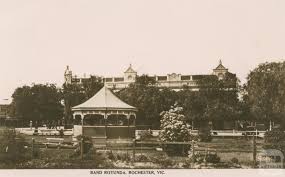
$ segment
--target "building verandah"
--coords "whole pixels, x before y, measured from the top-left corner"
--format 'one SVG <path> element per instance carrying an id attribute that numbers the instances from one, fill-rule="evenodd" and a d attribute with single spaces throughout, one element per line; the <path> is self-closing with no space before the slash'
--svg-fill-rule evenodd
<path id="1" fill-rule="evenodd" d="M 108 111 L 105 113 L 99 111 L 95 111 L 93 112 L 74 112 L 75 127 L 80 128 L 82 132 L 78 132 L 77 130 L 77 135 L 84 134 L 82 135 L 87 136 L 113 139 L 122 138 L 122 139 L 127 138 L 134 138 L 135 132 L 135 123 L 136 115 L 134 112 L 120 111 Z"/>

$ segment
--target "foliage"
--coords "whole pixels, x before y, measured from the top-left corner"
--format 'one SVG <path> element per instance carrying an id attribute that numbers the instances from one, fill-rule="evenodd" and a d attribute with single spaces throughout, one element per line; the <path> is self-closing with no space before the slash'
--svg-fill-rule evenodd
<path id="1" fill-rule="evenodd" d="M 127 103 L 138 108 L 136 123 L 138 125 L 151 125 L 153 129 L 158 129 L 160 126 L 160 113 L 163 111 L 169 110 L 171 106 L 175 103 L 176 95 L 175 91 L 166 88 L 161 90 L 155 86 L 155 82 L 153 78 L 147 76 L 147 75 L 143 75 L 139 77 L 138 76 L 135 83 L 130 85 L 129 87 L 122 90 L 117 93 L 120 98 Z"/>
<path id="2" fill-rule="evenodd" d="M 78 84 L 64 84 L 63 87 L 63 96 L 65 108 L 64 112 L 65 122 L 68 123 L 72 122 L 72 115 L 71 108 L 87 100 L 96 94 L 103 86 L 103 82 L 101 77 L 93 76 L 92 76 L 88 79 L 83 81 L 82 85 Z"/>
<path id="3" fill-rule="evenodd" d="M 156 86 L 155 80 L 151 77 L 144 75 L 137 77 L 136 82 L 129 87 L 118 92 L 119 97 L 126 102 L 138 108 L 137 119 L 136 123 L 139 125 L 145 124 L 152 125 L 152 128 L 159 128 L 160 126 L 159 114 L 163 111 L 169 110 L 173 104 L 177 102 L 184 108 L 183 113 L 186 117 L 187 123 L 194 122 L 217 120 L 221 122 L 224 120 L 235 120 L 238 116 L 239 107 L 238 106 L 239 102 L 238 97 L 238 81 L 235 75 L 228 73 L 224 80 L 220 80 L 215 76 L 198 78 L 197 84 L 201 85 L 201 90 L 198 92 L 194 92 L 188 87 L 184 87 L 184 89 L 178 92 L 173 91 L 167 88 L 161 89 Z"/>
<path id="4" fill-rule="evenodd" d="M 102 168 L 106 169 L 115 167 L 105 158 L 104 154 L 98 153 L 93 149 L 90 149 L 87 154 L 84 154 L 84 158 L 83 160 L 79 158 L 79 156 L 74 157 L 73 152 L 74 154 L 73 150 L 69 149 L 40 149 L 40 154 L 38 159 L 30 159 L 27 161 L 22 162 L 14 164 L 14 168 L 25 169 L 85 169 Z"/>
<path id="5" fill-rule="evenodd" d="M 208 153 L 204 154 L 200 153 L 196 153 L 192 158 L 192 161 L 197 163 L 200 164 L 205 162 L 206 163 L 212 163 L 216 164 L 220 162 L 220 158 L 216 153 L 214 154 Z"/>
<path id="6" fill-rule="evenodd" d="M 173 105 L 169 111 L 165 111 L 161 113 L 162 118 L 161 121 L 161 126 L 160 139 L 163 141 L 175 141 L 180 142 L 189 141 L 190 135 L 189 128 L 191 127 L 186 123 L 185 118 L 186 117 L 182 114 L 183 108 L 176 105 L 174 107 Z"/>
<path id="7" fill-rule="evenodd" d="M 250 111 L 255 119 L 269 122 L 270 121 L 284 121 L 285 111 L 285 89 L 284 91 L 285 85 L 285 62 L 272 62 L 270 63 L 265 63 L 261 64 L 256 68 L 248 74 L 247 82 L 245 86 L 246 93 L 248 97 L 248 103 L 250 107 Z"/>
<path id="8" fill-rule="evenodd" d="M 209 163 L 213 163 L 216 164 L 220 162 L 220 158 L 216 153 L 214 154 L 207 154 L 205 158 L 205 162 Z"/>
<path id="9" fill-rule="evenodd" d="M 234 157 L 234 158 L 231 159 L 231 162 L 235 164 L 239 164 L 239 160 L 238 159 Z"/>
<path id="10" fill-rule="evenodd" d="M 138 162 L 145 162 L 149 161 L 149 158 L 146 156 L 142 154 L 140 155 L 135 157 L 135 161 Z"/>
<path id="11" fill-rule="evenodd" d="M 93 145 L 92 143 L 92 139 L 91 137 L 79 135 L 78 137 L 77 135 L 76 139 L 79 141 L 78 145 L 79 145 L 77 149 L 76 150 L 76 154 L 79 155 L 81 150 L 80 151 L 81 146 L 81 142 L 83 138 L 83 153 L 85 154 L 89 152 L 91 150 L 92 150 Z"/>
<path id="12" fill-rule="evenodd" d="M 27 149 L 24 147 L 28 144 L 26 144 L 23 137 L 19 135 L 17 135 L 16 131 L 11 129 L 6 129 L 2 131 L 0 135 L 0 162 L 2 161 L 6 162 L 8 161 L 15 162 L 25 160 L 30 158 Z"/>
<path id="13" fill-rule="evenodd" d="M 165 155 L 158 154 L 160 155 L 151 156 L 150 159 L 153 163 L 159 164 L 161 167 L 162 168 L 172 168 L 175 164 L 175 162 L 171 159 Z"/>
<path id="14" fill-rule="evenodd" d="M 200 123 L 210 122 L 208 121 L 218 122 L 221 124 L 226 120 L 235 120 L 238 118 L 239 108 L 239 104 L 238 93 L 239 89 L 238 85 L 238 81 L 235 75 L 228 73 L 223 80 L 219 80 L 216 76 L 203 77 L 197 80 L 197 84 L 201 86 L 199 92 L 194 92 L 186 87 L 178 93 L 178 102 L 184 109 L 183 113 L 186 117 L 188 123 L 192 122 L 196 123 L 195 127 L 201 127 Z M 220 125 L 221 128 L 224 125 Z"/>
<path id="15" fill-rule="evenodd" d="M 130 162 L 131 158 L 129 154 L 125 153 L 121 154 L 117 154 L 117 159 L 124 162 Z"/>
<path id="16" fill-rule="evenodd" d="M 111 161 L 116 161 L 117 159 L 117 158 L 113 153 L 112 151 L 107 151 L 106 154 L 108 159 L 113 160 Z"/>
<path id="17" fill-rule="evenodd" d="M 109 160 L 114 161 L 119 161 L 117 160 L 125 162 L 130 162 L 131 160 L 131 158 L 129 154 L 127 153 L 118 153 L 114 154 L 112 151 L 108 151 L 106 154 L 106 156 Z"/>
<path id="18" fill-rule="evenodd" d="M 280 143 L 285 141 L 285 132 L 283 131 L 277 130 L 273 130 L 271 131 L 267 131 L 265 134 L 265 142 L 268 143 L 275 144 Z"/>
<path id="19" fill-rule="evenodd" d="M 25 120 L 46 120 L 50 121 L 57 120 L 62 118 L 63 112 L 63 107 L 61 103 L 61 91 L 53 84 L 47 84 L 45 85 L 39 84 L 37 85 L 20 87 L 15 90 L 12 96 L 13 100 L 11 106 L 11 114 L 17 118 L 21 118 Z"/>
<path id="20" fill-rule="evenodd" d="M 165 111 L 161 113 L 162 118 L 161 121 L 161 126 L 160 139 L 165 142 L 165 141 L 174 142 L 185 142 L 189 141 L 191 136 L 189 130 L 190 126 L 186 123 L 185 116 L 182 114 L 183 108 L 176 105 L 174 105 L 169 111 Z M 184 154 L 188 151 L 189 147 L 190 146 L 180 145 L 166 145 L 166 151 L 171 154 Z"/>

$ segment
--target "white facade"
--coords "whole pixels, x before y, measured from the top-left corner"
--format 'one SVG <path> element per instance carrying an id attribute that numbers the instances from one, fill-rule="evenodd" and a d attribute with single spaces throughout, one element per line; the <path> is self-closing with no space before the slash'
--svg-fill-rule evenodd
<path id="1" fill-rule="evenodd" d="M 203 77 L 212 76 L 216 76 L 220 79 L 224 78 L 226 73 L 228 73 L 228 69 L 223 66 L 221 60 L 219 64 L 215 69 L 213 69 L 212 75 L 183 75 L 174 73 L 165 75 L 163 76 L 148 76 L 152 78 L 156 81 L 156 86 L 160 88 L 169 88 L 175 90 L 179 90 L 186 86 L 193 90 L 194 91 L 199 90 L 199 85 L 198 87 L 197 81 Z M 102 79 L 107 87 L 112 89 L 119 90 L 125 88 L 129 87 L 128 86 L 136 81 L 137 73 L 132 67 L 132 65 L 131 64 L 121 77 L 107 77 Z M 67 84 L 76 83 L 81 84 L 86 78 L 85 77 L 81 78 L 74 77 L 69 69 L 69 67 L 68 66 L 65 72 L 65 83 Z"/>

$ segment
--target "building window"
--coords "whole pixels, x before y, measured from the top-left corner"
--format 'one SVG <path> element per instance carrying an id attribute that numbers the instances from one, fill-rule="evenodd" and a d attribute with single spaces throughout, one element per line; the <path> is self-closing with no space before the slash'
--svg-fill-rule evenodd
<path id="1" fill-rule="evenodd" d="M 181 80 L 190 80 L 190 76 L 181 76 Z"/>
<path id="2" fill-rule="evenodd" d="M 105 82 L 112 82 L 113 80 L 113 78 L 105 78 Z"/>
<path id="3" fill-rule="evenodd" d="M 166 81 L 167 80 L 167 76 L 158 76 L 157 79 L 158 77 L 158 81 Z"/>
<path id="4" fill-rule="evenodd" d="M 79 83 L 80 81 L 81 80 L 77 78 L 73 78 L 72 81 L 74 83 Z"/>
<path id="5" fill-rule="evenodd" d="M 124 78 L 122 77 L 118 78 L 114 78 L 115 82 L 123 82 L 124 80 Z"/>

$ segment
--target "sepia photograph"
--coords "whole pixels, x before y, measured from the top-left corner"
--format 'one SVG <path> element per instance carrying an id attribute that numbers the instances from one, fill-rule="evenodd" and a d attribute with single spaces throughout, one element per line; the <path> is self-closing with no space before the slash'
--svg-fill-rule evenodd
<path id="1" fill-rule="evenodd" d="M 95 176 L 143 176 L 147 175 L 166 176 L 285 176 L 285 44 L 285 0 L 250 0 L 246 1 L 230 0 L 66 0 L 0 0 L 0 127 L 0 175 L 7 176 Z"/>

